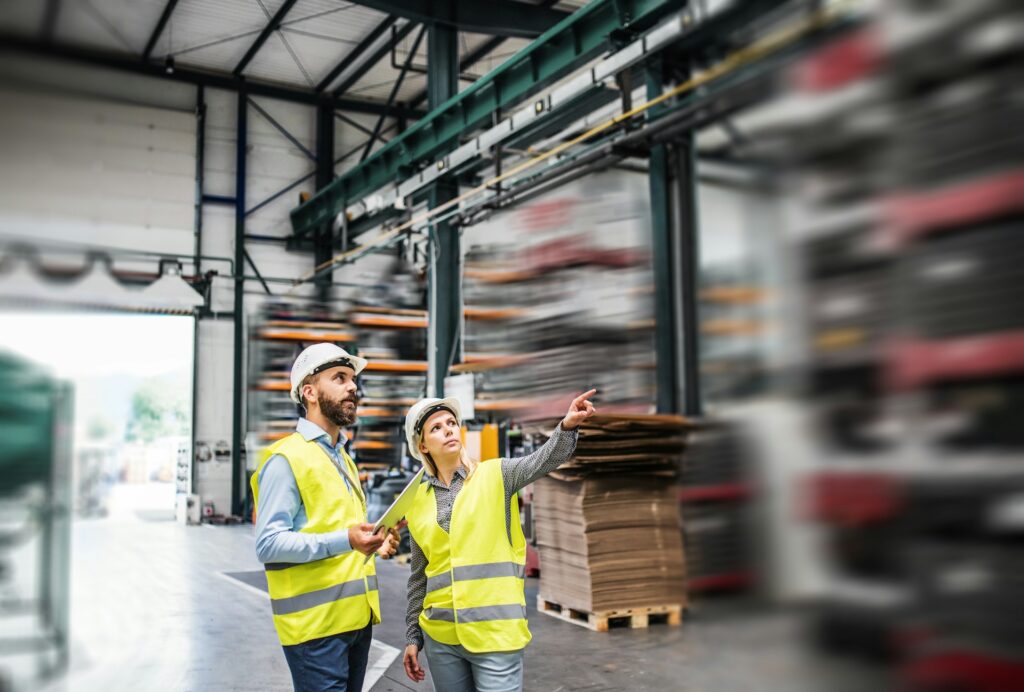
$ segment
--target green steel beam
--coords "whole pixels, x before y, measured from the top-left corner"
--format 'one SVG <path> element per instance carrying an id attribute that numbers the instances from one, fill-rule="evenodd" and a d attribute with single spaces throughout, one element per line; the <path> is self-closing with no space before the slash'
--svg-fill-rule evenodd
<path id="1" fill-rule="evenodd" d="M 703 412 L 703 400 L 699 365 L 700 329 L 698 296 L 699 246 L 699 221 L 697 187 L 696 137 L 692 129 L 679 135 L 675 143 L 675 182 L 677 189 L 678 250 L 680 275 L 680 289 L 679 293 L 682 346 L 681 376 L 683 388 L 680 412 L 687 416 L 700 416 Z"/>
<path id="2" fill-rule="evenodd" d="M 560 132 L 573 122 L 580 119 L 620 97 L 619 90 L 602 86 L 597 86 L 583 93 L 568 103 L 549 112 L 549 116 L 524 128 L 513 137 L 502 143 L 502 147 L 512 150 L 519 149 L 524 150 L 536 142 Z"/>
<path id="3" fill-rule="evenodd" d="M 497 109 L 505 109 L 557 80 L 610 46 L 613 37 L 646 29 L 670 13 L 686 5 L 686 0 L 595 0 L 554 26 L 501 65 L 464 90 L 452 96 L 360 165 L 347 172 L 308 201 L 290 212 L 294 233 L 300 236 L 335 218 L 347 205 L 384 185 L 407 175 L 439 153 L 451 148 L 463 135 L 491 122 L 492 113 Z"/>
<path id="4" fill-rule="evenodd" d="M 660 144 L 650 149 L 648 176 L 651 208 L 652 257 L 655 291 L 655 304 L 656 396 L 657 412 L 662 413 L 678 413 L 680 389 L 677 304 L 674 280 L 674 261 L 672 235 L 671 192 L 671 176 L 667 144 Z M 647 98 L 656 98 L 664 89 L 663 59 L 659 54 L 646 66 L 645 75 Z M 648 114 L 649 121 L 657 117 L 664 107 L 654 107 Z"/>

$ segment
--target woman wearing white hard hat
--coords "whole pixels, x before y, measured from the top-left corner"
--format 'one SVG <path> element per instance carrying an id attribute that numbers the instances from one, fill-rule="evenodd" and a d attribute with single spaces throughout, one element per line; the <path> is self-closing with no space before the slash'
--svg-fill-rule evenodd
<path id="1" fill-rule="evenodd" d="M 424 649 L 435 689 L 444 692 L 515 692 L 522 689 L 524 650 L 531 638 L 527 623 L 524 588 L 526 541 L 520 524 L 517 491 L 567 462 L 575 451 L 578 425 L 596 411 L 589 399 L 597 390 L 591 390 L 576 398 L 546 444 L 526 457 L 475 462 L 461 443 L 461 412 L 457 398 L 419 400 L 407 413 L 405 431 L 410 455 L 425 464 L 425 472 L 413 507 L 407 516 L 412 548 L 411 573 L 408 585 L 407 640 L 404 663 L 407 676 L 417 683 L 426 677 L 417 655 Z"/>

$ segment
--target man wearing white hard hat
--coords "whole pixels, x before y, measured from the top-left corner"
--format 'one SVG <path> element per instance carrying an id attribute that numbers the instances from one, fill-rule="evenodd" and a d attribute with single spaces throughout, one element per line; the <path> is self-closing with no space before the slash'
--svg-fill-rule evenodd
<path id="1" fill-rule="evenodd" d="M 291 370 L 291 399 L 305 409 L 294 433 L 268 447 L 251 482 L 256 506 L 256 554 L 265 567 L 274 621 L 297 692 L 317 690 L 361 691 L 372 637 L 372 625 L 380 622 L 380 608 L 374 562 L 363 556 L 391 557 L 397 548 L 397 531 L 389 535 L 373 534 L 373 525 L 366 522 L 366 504 L 356 465 L 344 450 L 346 439 L 341 429 L 353 425 L 357 415 L 357 376 L 368 362 L 331 343 L 321 343 L 306 348 L 297 358 Z"/>
<path id="2" fill-rule="evenodd" d="M 573 400 L 567 413 L 542 448 L 525 457 L 475 462 L 461 443 L 461 411 L 457 398 L 422 399 L 408 411 L 404 428 L 410 454 L 425 465 L 425 471 L 407 520 L 411 539 L 411 575 L 408 582 L 407 645 L 403 662 L 408 677 L 416 683 L 426 678 L 417 655 L 424 649 L 435 689 L 444 692 L 518 692 L 522 691 L 524 650 L 531 638 L 526 619 L 525 584 L 526 542 L 519 519 L 518 491 L 568 461 L 575 451 L 578 425 L 596 412 L 589 399 L 597 390 L 590 390 Z"/>

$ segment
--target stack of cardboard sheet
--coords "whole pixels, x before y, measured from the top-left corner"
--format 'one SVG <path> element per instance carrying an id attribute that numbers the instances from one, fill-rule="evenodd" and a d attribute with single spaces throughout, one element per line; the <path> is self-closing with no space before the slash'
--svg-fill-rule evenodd
<path id="1" fill-rule="evenodd" d="M 677 499 L 672 478 L 691 426 L 680 416 L 653 416 L 595 416 L 582 426 L 575 458 L 549 477 L 536 482 L 534 498 L 535 526 L 541 562 L 540 597 L 569 608 L 592 612 L 685 604 L 685 569 Z"/>

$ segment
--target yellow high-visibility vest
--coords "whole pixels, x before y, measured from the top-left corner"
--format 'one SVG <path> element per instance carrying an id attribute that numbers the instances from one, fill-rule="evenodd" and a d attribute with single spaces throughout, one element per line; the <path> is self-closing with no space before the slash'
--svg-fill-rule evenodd
<path id="1" fill-rule="evenodd" d="M 461 646 L 474 653 L 516 651 L 525 647 L 531 639 L 526 616 L 525 581 L 526 542 L 520 523 L 517 497 L 511 497 L 511 540 L 506 530 L 505 515 L 505 492 L 499 459 L 480 463 L 459 493 L 454 503 L 449 530 L 445 532 L 437 523 L 437 507 L 433 488 L 426 476 L 419 487 L 414 505 L 407 518 L 411 534 L 427 558 L 427 590 L 419 620 L 424 632 L 437 642 Z"/>
<path id="2" fill-rule="evenodd" d="M 307 563 L 269 563 L 265 566 L 275 626 L 282 645 L 292 645 L 340 633 L 361 629 L 371 622 L 380 623 L 379 595 L 374 560 L 366 561 L 363 553 L 353 550 L 346 553 Z M 307 518 L 301 533 L 324 533 L 343 530 L 366 521 L 365 500 L 358 482 L 358 470 L 349 456 L 343 452 L 344 470 L 354 487 L 350 493 L 336 466 L 316 441 L 307 441 L 297 432 L 265 449 L 259 466 L 251 481 L 257 512 L 259 507 L 259 475 L 269 458 L 276 454 L 283 456 L 288 462 L 295 477 Z"/>

